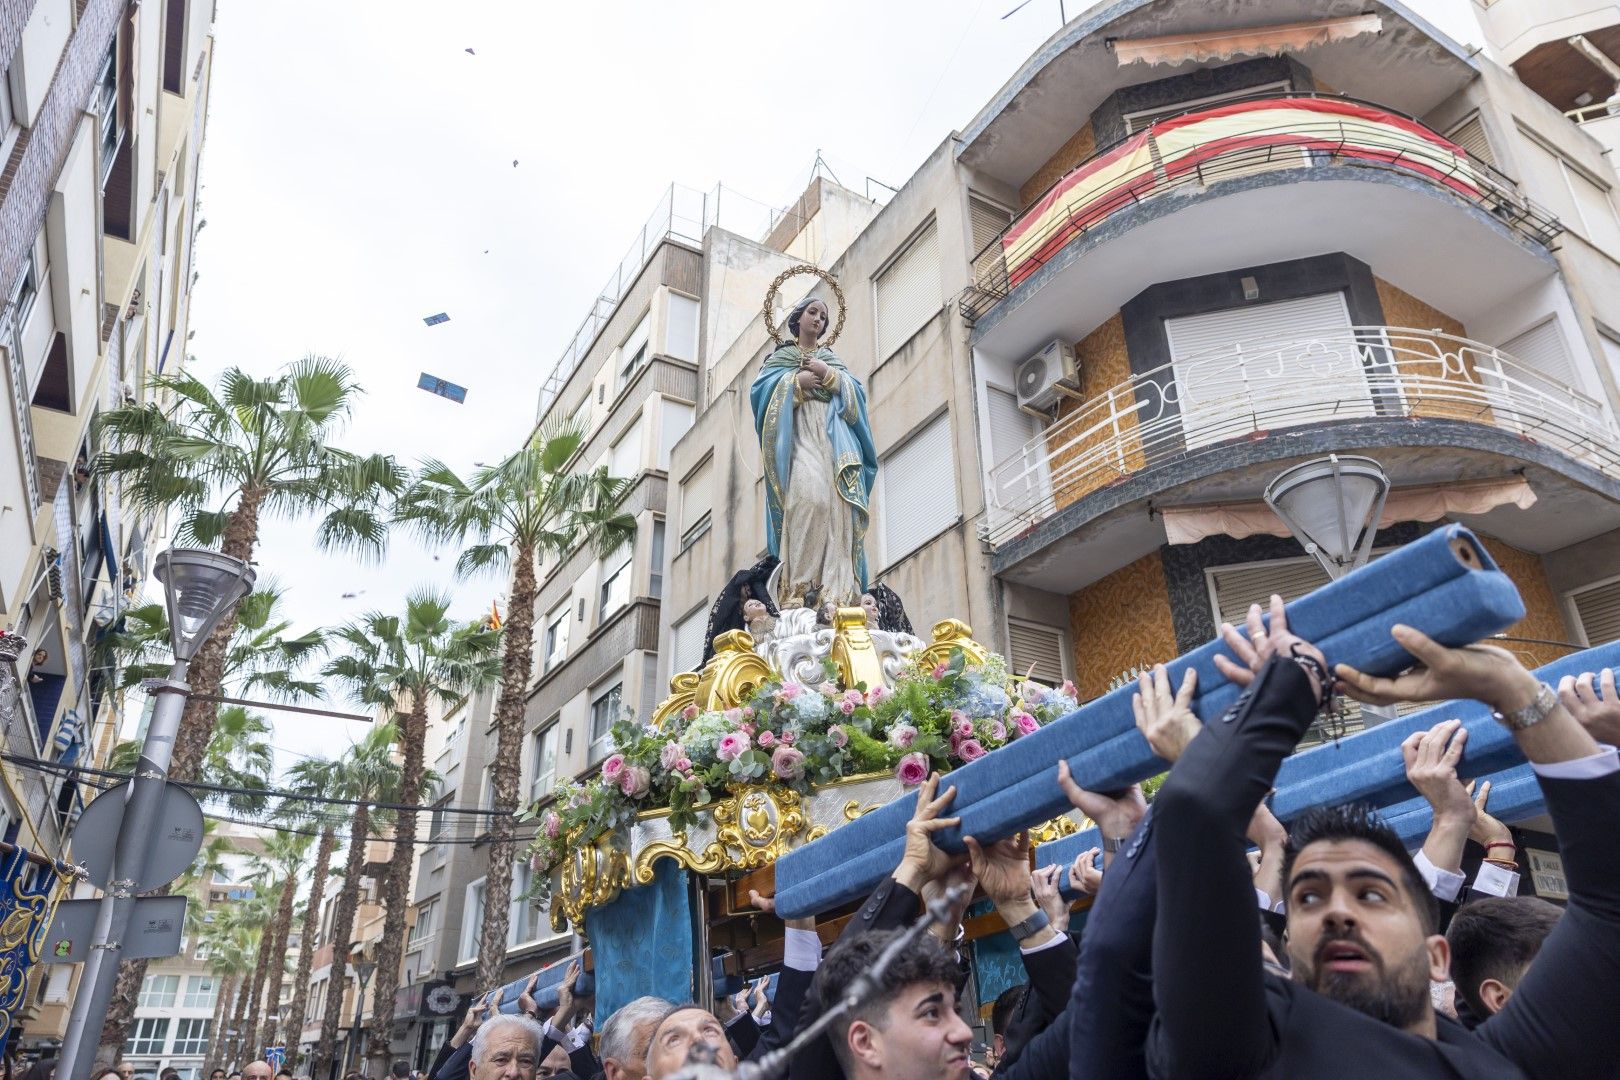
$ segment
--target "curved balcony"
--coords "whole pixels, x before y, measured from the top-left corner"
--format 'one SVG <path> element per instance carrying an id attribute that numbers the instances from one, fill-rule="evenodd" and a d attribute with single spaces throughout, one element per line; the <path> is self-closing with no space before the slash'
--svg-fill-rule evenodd
<path id="1" fill-rule="evenodd" d="M 1142 471 L 1207 454 L 1218 472 L 1218 447 L 1283 431 L 1343 422 L 1387 422 L 1379 436 L 1389 445 L 1426 445 L 1410 428 L 1392 428 L 1399 422 L 1460 422 L 1507 435 L 1512 446 L 1541 445 L 1620 482 L 1620 439 L 1599 402 L 1532 369 L 1493 346 L 1429 330 L 1368 326 L 1204 352 L 1138 375 L 1080 404 L 1010 459 L 994 465 L 986 481 L 990 508 L 980 536 L 997 547 L 1023 536 L 1079 499 Z"/>
<path id="2" fill-rule="evenodd" d="M 960 313 L 971 323 L 979 320 L 1073 244 L 1132 209 L 1225 186 L 1232 190 L 1251 188 L 1263 174 L 1297 170 L 1301 180 L 1318 178 L 1310 172 L 1346 167 L 1391 172 L 1482 211 L 1524 240 L 1546 247 L 1563 229 L 1555 217 L 1517 192 L 1514 182 L 1414 119 L 1376 105 L 1347 98 L 1290 93 L 1285 96 L 1255 98 L 1162 119 L 1082 162 L 1052 186 L 973 259 L 975 281 L 959 298 Z"/>

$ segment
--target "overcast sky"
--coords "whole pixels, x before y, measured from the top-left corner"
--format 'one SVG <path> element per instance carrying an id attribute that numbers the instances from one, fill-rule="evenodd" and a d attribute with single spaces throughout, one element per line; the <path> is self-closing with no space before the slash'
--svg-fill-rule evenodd
<path id="1" fill-rule="evenodd" d="M 529 432 L 541 383 L 671 182 L 707 192 L 717 184 L 768 205 L 788 206 L 805 186 L 818 149 L 845 186 L 864 191 L 867 177 L 898 187 L 948 134 L 963 127 L 1059 23 L 1058 0 L 1037 0 L 1003 20 L 1019 0 L 835 0 L 812 5 L 762 0 L 718 0 L 333 3 L 328 0 L 221 0 L 202 178 L 191 368 L 208 381 L 230 364 L 262 376 L 309 352 L 343 358 L 368 392 L 340 446 L 392 453 L 410 464 L 433 455 L 460 469 L 507 454 Z M 405 593 L 423 584 L 455 589 L 459 616 L 487 610 L 502 581 L 453 582 L 453 551 L 439 561 L 406 536 L 397 538 L 381 566 L 312 551 L 310 523 L 268 522 L 258 554 L 260 571 L 281 581 L 299 627 L 336 624 L 370 609 L 400 610 Z M 275 713 L 280 767 L 308 753 L 339 754 L 365 726 Z M 462 406 L 414 388 L 421 371 L 467 386 Z M 422 317 L 444 311 L 451 321 L 429 329 Z"/>

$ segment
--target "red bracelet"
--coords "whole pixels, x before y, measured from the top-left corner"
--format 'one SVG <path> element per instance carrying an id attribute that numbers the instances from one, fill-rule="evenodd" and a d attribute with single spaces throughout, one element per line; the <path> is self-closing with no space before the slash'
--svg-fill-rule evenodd
<path id="1" fill-rule="evenodd" d="M 1500 847 L 1505 847 L 1510 849 L 1516 851 L 1516 844 L 1511 841 L 1493 841 L 1484 845 L 1487 853 L 1492 849 Z"/>

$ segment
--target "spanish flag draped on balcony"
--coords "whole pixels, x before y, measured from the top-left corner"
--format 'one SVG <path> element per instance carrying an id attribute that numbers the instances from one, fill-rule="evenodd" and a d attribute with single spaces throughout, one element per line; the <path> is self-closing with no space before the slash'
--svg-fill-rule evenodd
<path id="1" fill-rule="evenodd" d="M 1183 184 L 1204 184 L 1279 169 L 1312 165 L 1308 152 L 1320 152 L 1335 161 L 1370 162 L 1415 173 L 1473 200 L 1482 198 L 1477 175 L 1464 150 L 1415 121 L 1375 107 L 1343 99 L 1308 97 L 1258 98 L 1163 119 L 1071 171 L 1013 224 L 1001 238 L 1009 286 L 1017 286 L 1073 239 L 1133 203 L 1162 195 Z"/>

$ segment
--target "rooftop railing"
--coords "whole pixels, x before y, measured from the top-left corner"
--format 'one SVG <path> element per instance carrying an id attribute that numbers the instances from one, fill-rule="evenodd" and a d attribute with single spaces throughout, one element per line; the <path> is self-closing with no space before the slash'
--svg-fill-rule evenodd
<path id="1" fill-rule="evenodd" d="M 1437 331 L 1383 326 L 1363 326 L 1210 350 L 1137 375 L 1079 404 L 1007 460 L 994 464 L 987 478 L 989 508 L 980 536 L 996 546 L 1015 538 L 1082 497 L 1149 467 L 1258 433 L 1345 419 L 1448 419 L 1483 424 L 1553 449 L 1620 480 L 1620 438 L 1600 402 L 1547 376 L 1494 347 Z"/>
<path id="2" fill-rule="evenodd" d="M 1519 193 L 1515 182 L 1417 121 L 1383 107 L 1342 97 L 1288 92 L 1285 96 L 1259 96 L 1164 118 L 1082 161 L 1029 206 L 972 260 L 975 279 L 959 299 L 960 312 L 970 323 L 986 315 L 1017 286 L 1078 238 L 1136 204 L 1271 171 L 1341 165 L 1398 171 L 1444 188 L 1459 199 L 1482 208 L 1522 236 L 1547 245 L 1563 230 L 1557 218 Z"/>

